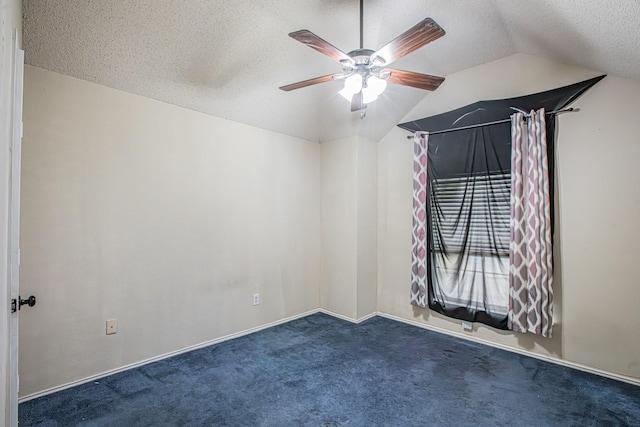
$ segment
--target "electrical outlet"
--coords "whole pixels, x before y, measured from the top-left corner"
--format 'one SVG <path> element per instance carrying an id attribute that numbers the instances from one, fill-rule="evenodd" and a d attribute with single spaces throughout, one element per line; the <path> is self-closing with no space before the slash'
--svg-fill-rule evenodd
<path id="1" fill-rule="evenodd" d="M 117 333 L 118 326 L 117 319 L 111 319 L 106 321 L 106 334 L 109 335 Z"/>
<path id="2" fill-rule="evenodd" d="M 259 293 L 255 293 L 254 295 L 253 293 L 253 305 L 255 306 L 260 304 L 260 295 Z"/>

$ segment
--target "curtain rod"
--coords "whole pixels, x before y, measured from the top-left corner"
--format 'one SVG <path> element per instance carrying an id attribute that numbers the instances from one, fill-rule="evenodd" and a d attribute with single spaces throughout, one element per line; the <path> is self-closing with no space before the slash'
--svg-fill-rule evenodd
<path id="1" fill-rule="evenodd" d="M 431 132 L 422 131 L 421 133 L 428 133 L 429 135 L 433 135 L 438 134 L 470 129 L 498 124 L 510 122 L 512 118 L 507 118 L 509 119 L 504 119 L 495 121 L 482 123 L 460 127 L 447 129 Z M 544 113 L 547 114 L 555 114 L 559 113 L 579 111 L 578 109 L 570 108 L 566 108 L 568 109 L 555 110 Z M 412 135 L 406 137 L 407 139 L 411 139 L 415 137 Z M 522 111 L 516 108 L 510 107 L 517 111 L 522 112 Z"/>

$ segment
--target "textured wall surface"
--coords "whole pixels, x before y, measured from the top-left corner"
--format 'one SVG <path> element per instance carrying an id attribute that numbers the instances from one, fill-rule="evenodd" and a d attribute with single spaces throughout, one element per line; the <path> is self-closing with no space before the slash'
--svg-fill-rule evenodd
<path id="1" fill-rule="evenodd" d="M 353 320 L 360 319 L 376 312 L 377 259 L 377 143 L 360 137 L 353 137 L 322 144 L 322 239 L 323 243 L 322 256 L 321 307 Z"/>
<path id="2" fill-rule="evenodd" d="M 21 395 L 28 394 L 312 310 L 319 306 L 320 248 L 320 145 L 210 116 L 29 66 L 25 83 L 25 132 L 23 153 L 22 234 L 22 293 L 38 295 L 38 305 L 21 317 L 20 345 Z M 118 318 L 119 329 L 116 335 L 105 335 L 105 320 Z M 252 293 L 260 292 L 261 304 L 252 307 Z"/>
<path id="3" fill-rule="evenodd" d="M 358 266 L 357 260 L 358 240 L 358 189 L 357 174 L 358 138 L 354 137 L 322 144 L 322 192 L 321 197 L 322 219 L 322 254 L 321 307 L 352 319 L 357 319 L 357 288 Z"/>

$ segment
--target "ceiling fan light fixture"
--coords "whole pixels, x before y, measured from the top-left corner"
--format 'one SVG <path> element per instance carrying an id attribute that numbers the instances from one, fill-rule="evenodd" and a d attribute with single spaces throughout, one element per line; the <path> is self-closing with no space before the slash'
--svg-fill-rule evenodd
<path id="1" fill-rule="evenodd" d="M 383 79 L 379 78 L 374 75 L 370 75 L 366 80 L 367 84 L 363 90 L 364 102 L 367 103 L 366 98 L 372 98 L 370 102 L 374 101 L 377 97 L 383 93 L 387 86 L 387 81 Z"/>
<path id="2" fill-rule="evenodd" d="M 351 102 L 353 95 L 361 91 L 362 90 L 363 102 L 365 105 L 374 101 L 385 91 L 387 85 L 387 81 L 378 77 L 373 75 L 369 75 L 366 80 L 366 86 L 363 85 L 361 74 L 355 74 L 346 79 L 344 88 L 338 92 L 339 94 L 348 101 Z"/>
<path id="3" fill-rule="evenodd" d="M 353 95 L 359 92 L 362 88 L 362 77 L 359 73 L 355 73 L 345 79 L 345 83 L 343 89 L 339 91 L 339 94 L 348 101 L 351 102 Z"/>
<path id="4" fill-rule="evenodd" d="M 351 102 L 352 97 L 356 92 L 352 92 L 346 88 L 344 88 L 338 92 L 344 99 L 350 102 Z"/>
<path id="5" fill-rule="evenodd" d="M 363 81 L 362 77 L 359 73 L 355 73 L 345 79 L 345 89 L 351 93 L 352 95 L 358 92 L 362 89 Z"/>

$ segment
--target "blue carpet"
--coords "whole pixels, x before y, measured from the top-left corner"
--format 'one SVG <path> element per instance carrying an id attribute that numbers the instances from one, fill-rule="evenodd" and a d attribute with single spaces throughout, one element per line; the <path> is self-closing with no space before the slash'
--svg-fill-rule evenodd
<path id="1" fill-rule="evenodd" d="M 19 409 L 19 426 L 370 426 L 640 426 L 640 387 L 608 379 L 378 317 L 356 325 L 322 314 L 310 316 L 239 338 L 150 364 L 20 404 Z"/>

